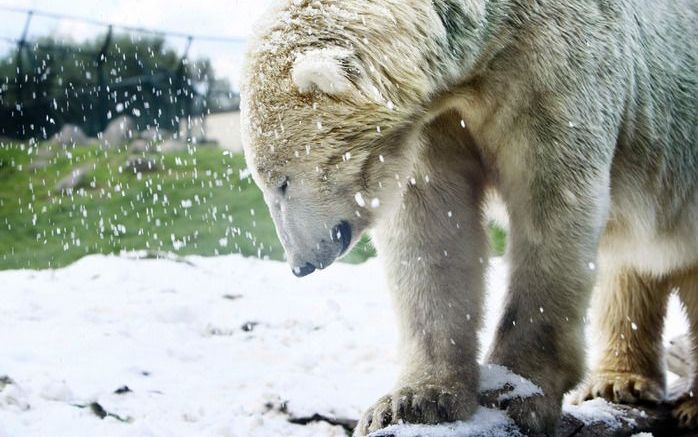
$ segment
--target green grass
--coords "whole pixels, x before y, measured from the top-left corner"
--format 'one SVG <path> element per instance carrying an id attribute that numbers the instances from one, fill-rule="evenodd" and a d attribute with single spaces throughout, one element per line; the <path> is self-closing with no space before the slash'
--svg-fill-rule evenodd
<path id="1" fill-rule="evenodd" d="M 250 178 L 245 176 L 246 165 L 241 155 L 228 153 L 214 147 L 200 146 L 184 152 L 154 156 L 161 170 L 136 176 L 121 169 L 130 155 L 126 149 L 104 150 L 96 144 L 67 149 L 49 145 L 33 146 L 0 142 L 0 269 L 33 268 L 57 268 L 67 265 L 88 254 L 144 250 L 151 256 L 172 252 L 181 255 L 198 255 L 209 256 L 234 253 L 255 257 L 283 260 L 283 252 L 261 193 Z M 89 166 L 88 178 L 83 188 L 70 195 L 55 193 L 56 183 L 70 174 L 74 168 Z M 369 240 L 365 237 L 343 261 L 354 263 L 362 262 L 375 254 Z M 495 228 L 490 235 L 495 253 L 502 253 L 506 234 Z M 45 168 L 33 170 L 29 166 L 43 159 L 49 162 Z"/>
<path id="2" fill-rule="evenodd" d="M 54 146 L 55 156 L 50 159 L 48 167 L 35 171 L 28 167 L 39 159 L 36 146 L 0 144 L 0 269 L 62 267 L 90 253 L 116 253 L 126 250 L 145 250 L 152 253 L 173 252 L 182 255 L 194 254 L 208 256 L 232 253 L 279 260 L 283 258 L 283 251 L 277 239 L 274 227 L 260 193 L 250 178 L 240 175 L 246 167 L 242 155 L 225 153 L 217 148 L 203 146 L 180 153 L 161 155 L 156 158 L 161 170 L 154 173 L 145 173 L 140 177 L 121 169 L 130 154 L 125 149 L 105 151 L 96 145 L 65 149 Z M 54 192 L 57 182 L 76 168 L 89 165 L 90 170 L 86 187 L 69 196 Z M 344 259 L 349 262 L 361 262 L 374 253 L 369 241 L 362 241 L 356 249 Z M 43 154 L 51 146 L 40 146 Z"/>
<path id="3" fill-rule="evenodd" d="M 501 256 L 505 252 L 506 246 L 506 241 L 507 235 L 505 230 L 496 225 L 491 225 L 490 227 L 489 234 L 490 246 L 493 254 Z"/>

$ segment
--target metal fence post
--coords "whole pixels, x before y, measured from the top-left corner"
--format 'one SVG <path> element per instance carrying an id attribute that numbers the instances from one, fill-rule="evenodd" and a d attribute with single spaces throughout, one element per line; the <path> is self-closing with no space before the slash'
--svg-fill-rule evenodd
<path id="1" fill-rule="evenodd" d="M 26 44 L 26 40 L 31 21 L 34 13 L 33 10 L 28 10 L 27 16 L 21 37 L 18 42 L 17 52 L 16 69 L 17 102 L 20 107 L 23 107 L 25 103 L 24 98 L 24 88 L 22 84 L 24 80 L 24 76 L 23 55 Z"/>
<path id="2" fill-rule="evenodd" d="M 98 112 L 100 117 L 99 122 L 99 132 L 103 132 L 107 128 L 108 121 L 109 101 L 108 103 L 109 94 L 107 88 L 107 79 L 105 69 L 108 51 L 112 40 L 113 32 L 113 26 L 109 25 L 107 33 L 103 44 L 98 55 L 97 67 L 98 81 Z"/>

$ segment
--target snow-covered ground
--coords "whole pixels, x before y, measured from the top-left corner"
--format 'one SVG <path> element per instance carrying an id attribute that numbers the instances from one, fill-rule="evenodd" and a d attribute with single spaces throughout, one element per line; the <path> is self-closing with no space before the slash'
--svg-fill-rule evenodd
<path id="1" fill-rule="evenodd" d="M 235 257 L 139 260 L 134 257 L 90 256 L 67 268 L 54 271 L 0 271 L 0 436 L 345 436 L 344 428 L 319 421 L 305 425 L 292 424 L 287 419 L 317 415 L 357 419 L 362 410 L 392 387 L 397 370 L 396 333 L 393 314 L 379 262 L 374 260 L 359 266 L 339 264 L 302 280 L 294 278 L 286 264 Z M 485 345 L 491 338 L 506 281 L 506 266 L 501 259 L 493 259 L 490 268 L 487 322 L 481 337 Z M 482 408 L 475 423 L 459 425 L 460 434 L 485 427 L 505 427 L 508 421 L 502 413 Z M 686 326 L 676 300 L 672 301 L 666 339 L 685 331 Z M 436 435 L 449 435 L 449 427 L 426 430 Z M 424 435 L 425 428 L 405 430 L 405 435 Z"/>

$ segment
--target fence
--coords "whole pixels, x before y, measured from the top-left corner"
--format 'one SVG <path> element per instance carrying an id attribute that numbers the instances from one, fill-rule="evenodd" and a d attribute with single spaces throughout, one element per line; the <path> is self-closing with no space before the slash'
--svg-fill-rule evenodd
<path id="1" fill-rule="evenodd" d="M 225 43 L 241 43 L 239 39 L 161 31 L 36 10 L 0 6 L 0 10 L 24 15 L 24 27 L 18 39 L 0 37 L 0 41 L 13 45 L 14 56 L 9 57 L 5 77 L 0 77 L 0 135 L 9 137 L 47 139 L 67 123 L 79 125 L 89 135 L 93 136 L 102 131 L 113 117 L 123 113 L 134 114 L 138 130 L 153 127 L 177 131 L 180 120 L 199 116 L 210 110 L 208 102 L 217 102 L 217 109 L 229 110 L 220 106 L 237 104 L 228 91 L 210 83 L 201 85 L 201 71 L 194 71 L 189 56 L 190 47 L 197 40 L 215 41 Z M 103 28 L 100 43 L 87 50 L 79 46 L 60 44 L 50 39 L 31 41 L 27 39 L 32 20 L 36 15 L 59 20 L 70 20 L 88 23 Z M 148 63 L 145 59 L 153 56 L 152 44 L 164 50 L 165 38 L 181 38 L 185 43 L 183 51 L 176 55 L 171 51 L 163 57 L 165 62 Z M 127 32 L 131 41 L 140 46 L 135 49 L 136 59 L 127 59 L 119 46 L 129 41 L 116 31 Z M 54 71 L 59 66 L 75 66 L 72 76 L 65 71 Z M 130 71 L 128 75 L 117 74 L 122 69 Z"/>

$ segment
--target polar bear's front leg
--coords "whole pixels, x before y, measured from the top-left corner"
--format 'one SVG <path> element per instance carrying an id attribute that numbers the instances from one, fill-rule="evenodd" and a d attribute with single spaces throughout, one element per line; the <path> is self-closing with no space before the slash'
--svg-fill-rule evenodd
<path id="1" fill-rule="evenodd" d="M 567 138 L 567 144 L 561 139 L 552 144 L 519 145 L 519 156 L 502 157 L 502 192 L 510 214 L 509 255 L 510 259 L 510 282 L 502 316 L 488 358 L 489 362 L 505 366 L 515 373 L 530 380 L 542 389 L 543 395 L 509 400 L 502 406 L 527 435 L 553 435 L 560 414 L 563 395 L 577 384 L 583 375 L 585 365 L 583 322 L 595 277 L 597 247 L 606 222 L 609 202 L 610 155 L 600 147 L 592 148 L 595 138 Z M 586 163 L 575 164 L 582 151 L 593 165 Z M 558 139 L 566 136 L 556 132 Z"/>
<path id="2" fill-rule="evenodd" d="M 400 336 L 401 373 L 396 388 L 366 411 L 355 433 L 363 436 L 391 424 L 452 422 L 469 418 L 476 409 L 479 377 L 477 332 L 480 326 L 484 271 L 487 245 L 480 212 L 481 185 L 476 176 L 469 180 L 468 169 L 459 164 L 457 155 L 437 166 L 422 162 L 423 167 L 415 173 L 396 212 L 377 228 L 374 235 L 380 256 L 384 258 L 399 322 Z"/>

